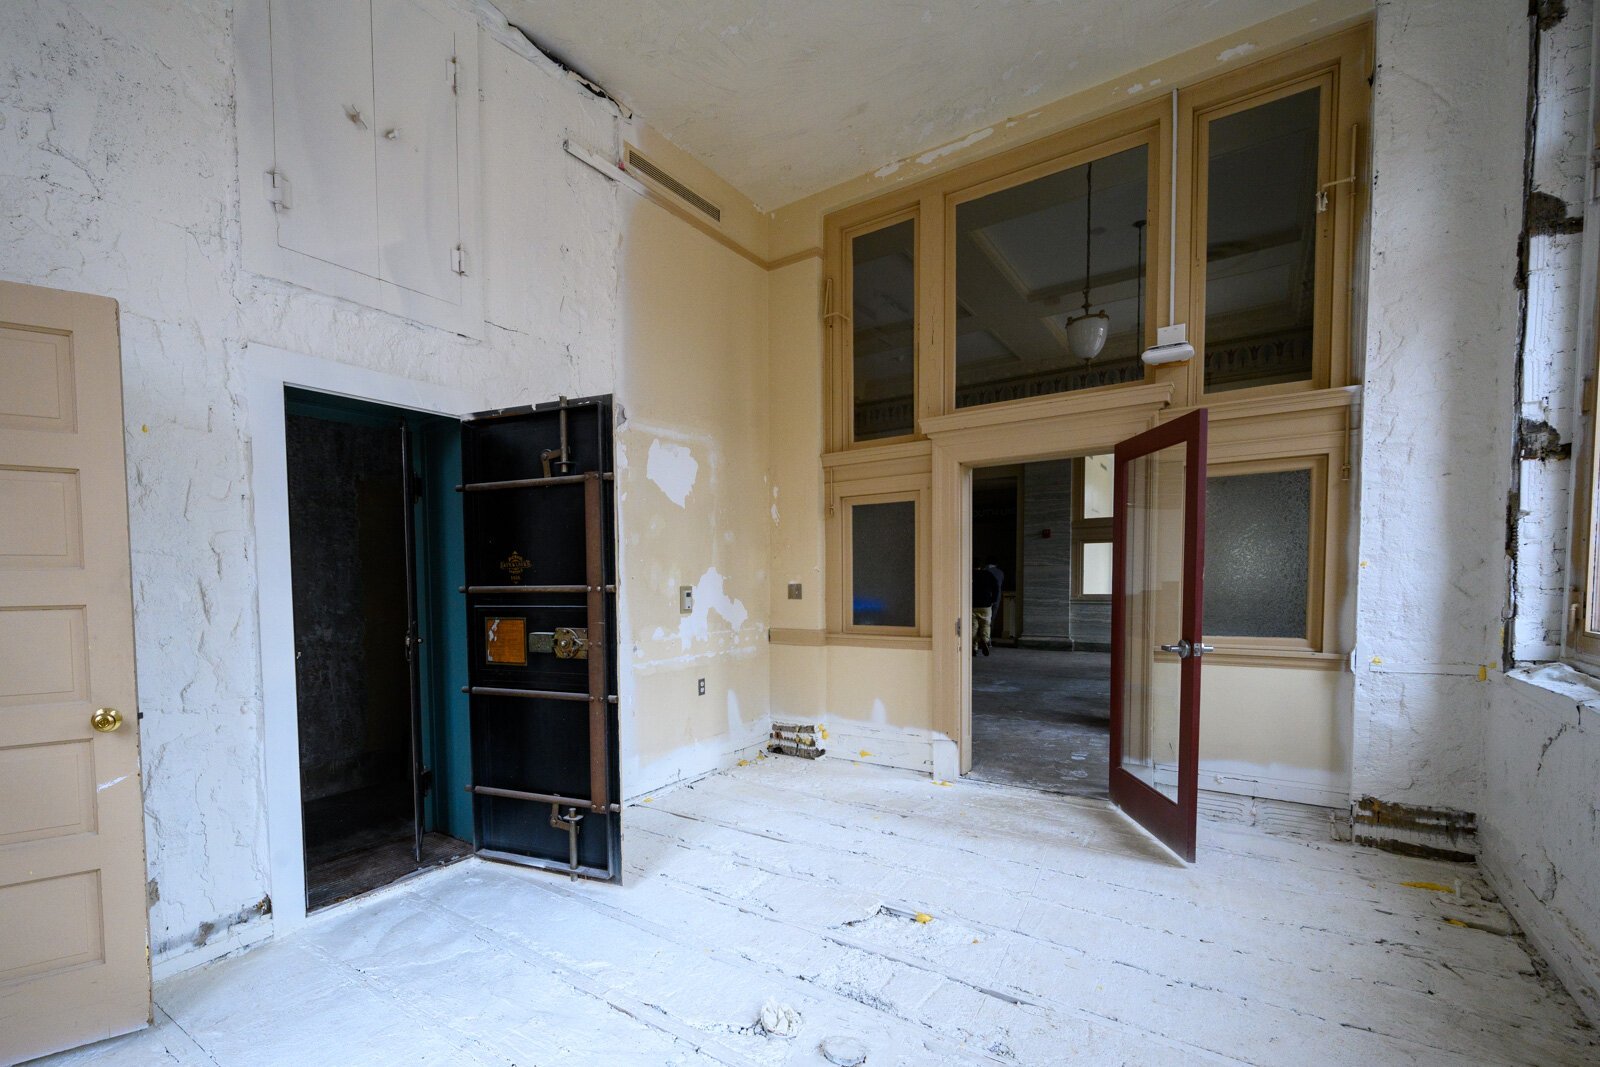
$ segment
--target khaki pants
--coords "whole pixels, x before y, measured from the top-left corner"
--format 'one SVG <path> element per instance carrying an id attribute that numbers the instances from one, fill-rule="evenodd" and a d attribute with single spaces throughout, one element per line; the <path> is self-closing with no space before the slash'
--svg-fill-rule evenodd
<path id="1" fill-rule="evenodd" d="M 976 647 L 981 649 L 989 646 L 991 641 L 991 628 L 993 609 L 992 607 L 973 608 L 973 636 Z"/>

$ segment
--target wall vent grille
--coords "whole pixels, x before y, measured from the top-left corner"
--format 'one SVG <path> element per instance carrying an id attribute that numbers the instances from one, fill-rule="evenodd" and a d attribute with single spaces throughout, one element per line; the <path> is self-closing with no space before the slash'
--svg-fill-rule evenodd
<path id="1" fill-rule="evenodd" d="M 627 165 L 629 170 L 636 171 L 674 194 L 715 221 L 721 222 L 721 209 L 663 170 L 647 158 L 630 148 L 627 155 Z"/>

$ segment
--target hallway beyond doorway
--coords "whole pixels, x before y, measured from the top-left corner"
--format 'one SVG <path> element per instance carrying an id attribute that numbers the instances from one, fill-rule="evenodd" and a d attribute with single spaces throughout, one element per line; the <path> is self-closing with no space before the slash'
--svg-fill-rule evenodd
<path id="1" fill-rule="evenodd" d="M 972 669 L 973 716 L 972 721 L 973 760 L 969 776 L 982 781 L 1099 798 L 1107 797 L 1109 750 L 1109 653 L 994 647 L 990 656 L 975 657 Z"/>

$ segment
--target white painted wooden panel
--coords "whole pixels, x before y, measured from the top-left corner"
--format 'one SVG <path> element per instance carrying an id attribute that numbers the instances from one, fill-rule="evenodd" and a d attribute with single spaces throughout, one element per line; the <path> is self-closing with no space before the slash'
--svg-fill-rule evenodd
<path id="1" fill-rule="evenodd" d="M 455 30 L 409 0 L 372 0 L 373 81 L 377 104 L 376 138 L 379 265 L 380 277 L 403 288 L 455 303 L 461 299 L 461 278 L 453 269 L 452 252 L 461 241 L 456 96 L 454 81 L 457 42 Z"/>
<path id="2" fill-rule="evenodd" d="M 378 273 L 377 201 L 370 4 L 365 0 L 330 3 L 320 0 L 271 0 L 272 90 L 276 171 L 289 180 L 289 204 L 277 212 L 278 243 L 283 247 L 375 278 Z M 244 196 L 264 195 L 263 190 L 245 185 Z"/>

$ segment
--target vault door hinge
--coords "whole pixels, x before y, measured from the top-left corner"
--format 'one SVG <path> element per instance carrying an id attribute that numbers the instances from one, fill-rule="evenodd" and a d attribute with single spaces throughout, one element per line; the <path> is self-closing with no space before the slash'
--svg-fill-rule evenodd
<path id="1" fill-rule="evenodd" d="M 463 277 L 467 274 L 465 259 L 464 247 L 458 243 L 451 251 L 451 268 L 452 272 Z"/>
<path id="2" fill-rule="evenodd" d="M 263 176 L 264 192 L 267 200 L 277 211 L 286 210 L 290 207 L 290 184 L 287 177 L 276 171 L 266 171 Z"/>

